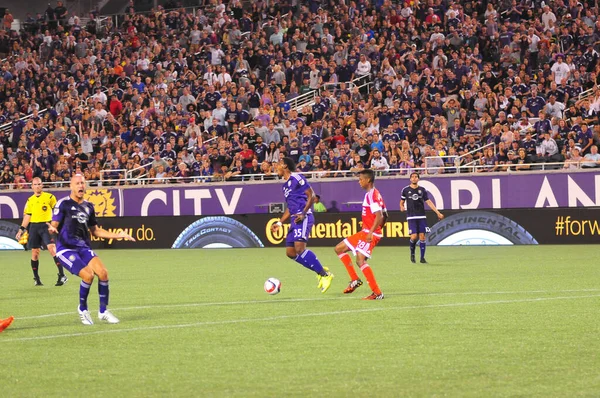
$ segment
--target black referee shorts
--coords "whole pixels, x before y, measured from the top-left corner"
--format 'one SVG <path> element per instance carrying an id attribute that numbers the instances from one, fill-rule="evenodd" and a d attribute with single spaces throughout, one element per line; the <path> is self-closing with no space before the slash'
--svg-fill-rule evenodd
<path id="1" fill-rule="evenodd" d="M 55 242 L 53 238 L 48 231 L 48 227 L 46 223 L 31 223 L 29 226 L 29 233 L 28 248 L 32 249 L 45 248 L 50 244 L 54 244 Z"/>

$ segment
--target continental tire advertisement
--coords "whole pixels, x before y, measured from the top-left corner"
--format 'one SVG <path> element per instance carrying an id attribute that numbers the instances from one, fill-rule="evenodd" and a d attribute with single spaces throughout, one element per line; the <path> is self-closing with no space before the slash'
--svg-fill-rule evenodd
<path id="1" fill-rule="evenodd" d="M 430 228 L 427 238 L 429 245 L 511 245 L 534 244 L 587 244 L 600 242 L 600 208 L 564 208 L 560 209 L 513 209 L 497 211 L 471 210 L 444 212 L 445 218 L 440 222 L 431 211 L 428 215 L 428 224 Z M 135 243 L 121 240 L 93 238 L 93 248 L 174 248 L 178 249 L 199 248 L 254 248 L 283 246 L 290 225 L 285 225 L 276 232 L 271 232 L 271 226 L 279 220 L 272 214 L 252 214 L 246 215 L 196 217 L 189 216 L 173 217 L 128 217 L 99 219 L 101 227 L 112 232 L 125 231 L 136 239 Z M 315 215 L 316 222 L 311 231 L 309 245 L 314 246 L 332 246 L 361 229 L 360 214 L 342 213 L 320 213 Z M 409 237 L 405 214 L 391 211 L 380 245 L 387 246 L 406 245 Z M 0 220 L 0 249 L 24 249 L 15 239 L 20 220 Z"/>

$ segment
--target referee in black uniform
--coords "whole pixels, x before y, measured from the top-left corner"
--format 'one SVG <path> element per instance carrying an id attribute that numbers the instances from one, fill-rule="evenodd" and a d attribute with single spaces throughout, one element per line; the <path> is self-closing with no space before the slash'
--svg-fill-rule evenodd
<path id="1" fill-rule="evenodd" d="M 43 185 L 41 179 L 36 177 L 32 181 L 32 188 L 34 193 L 27 201 L 24 212 L 24 217 L 16 237 L 18 241 L 26 230 L 29 228 L 29 235 L 28 246 L 32 249 L 31 266 L 34 276 L 35 286 L 43 286 L 38 273 L 39 263 L 39 255 L 41 247 L 45 246 L 52 256 L 58 269 L 58 279 L 55 286 L 62 286 L 67 282 L 67 278 L 64 274 L 63 267 L 56 258 L 56 251 L 53 237 L 49 233 L 47 224 L 52 220 L 52 213 L 57 201 L 55 196 L 51 193 L 43 192 Z"/>

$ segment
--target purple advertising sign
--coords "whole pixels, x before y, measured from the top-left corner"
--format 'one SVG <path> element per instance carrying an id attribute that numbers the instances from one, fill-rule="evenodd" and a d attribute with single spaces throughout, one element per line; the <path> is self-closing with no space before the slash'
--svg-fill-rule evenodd
<path id="1" fill-rule="evenodd" d="M 595 171 L 569 172 L 454 176 L 423 177 L 419 184 L 427 189 L 433 202 L 441 209 L 488 209 L 564 207 L 589 207 L 600 206 L 600 171 Z M 190 184 L 174 186 L 106 188 L 89 188 L 84 198 L 94 204 L 99 217 L 143 216 L 222 215 L 264 213 L 268 212 L 269 204 L 284 202 L 280 182 L 250 182 L 222 184 Z M 357 210 L 365 195 L 356 178 L 349 178 L 341 180 L 315 179 L 308 180 L 327 208 L 335 207 L 341 212 Z M 376 184 L 390 211 L 399 210 L 400 192 L 409 182 L 407 176 L 377 178 Z M 21 218 L 26 199 L 31 195 L 30 191 L 0 191 L 0 219 Z M 59 200 L 69 195 L 69 190 L 50 190 Z"/>

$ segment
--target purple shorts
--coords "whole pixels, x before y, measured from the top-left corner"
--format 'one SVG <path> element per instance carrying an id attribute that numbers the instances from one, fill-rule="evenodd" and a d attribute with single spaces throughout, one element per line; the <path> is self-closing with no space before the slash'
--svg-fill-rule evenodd
<path id="1" fill-rule="evenodd" d="M 89 248 L 70 249 L 66 249 L 57 247 L 57 252 L 56 256 L 60 262 L 70 273 L 74 275 L 78 275 L 80 271 L 88 265 L 93 258 L 98 256 Z"/>
<path id="2" fill-rule="evenodd" d="M 286 247 L 293 247 L 295 242 L 307 242 L 311 230 L 314 223 L 314 217 L 312 213 L 309 213 L 298 225 L 294 221 L 294 215 L 291 216 L 290 224 L 290 228 L 286 237 Z"/>
<path id="3" fill-rule="evenodd" d="M 409 235 L 423 233 L 429 233 L 430 231 L 427 225 L 426 219 L 425 218 L 422 218 L 418 219 L 414 219 L 408 220 Z"/>

